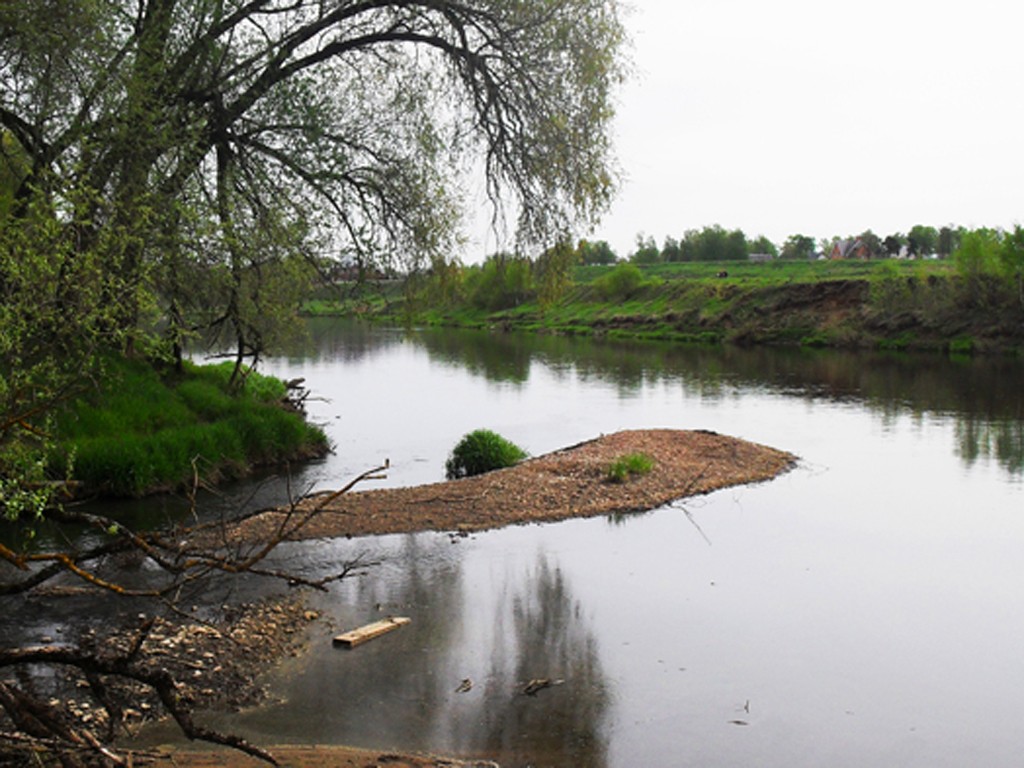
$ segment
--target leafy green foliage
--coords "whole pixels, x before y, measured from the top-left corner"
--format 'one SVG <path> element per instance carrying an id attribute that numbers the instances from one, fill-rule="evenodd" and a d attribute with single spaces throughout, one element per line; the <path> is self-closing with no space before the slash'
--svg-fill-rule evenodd
<path id="1" fill-rule="evenodd" d="M 535 262 L 533 268 L 538 300 L 542 307 L 548 307 L 562 298 L 571 286 L 573 281 L 573 268 L 580 260 L 579 251 L 566 241 L 562 241 L 554 246 L 545 250 Z"/>
<path id="2" fill-rule="evenodd" d="M 511 310 L 488 312 L 462 304 L 449 308 L 432 308 L 415 316 L 415 322 L 481 328 L 497 325 L 514 329 L 705 344 L 727 342 L 874 348 L 888 337 L 902 347 L 945 350 L 951 338 L 969 334 L 980 352 L 1007 347 L 1006 322 L 1017 322 L 1020 310 L 1005 281 L 988 309 L 964 312 L 966 298 L 953 260 L 776 260 L 765 263 L 741 262 L 718 263 L 702 262 L 664 263 L 643 267 L 630 264 L 615 266 L 577 266 L 573 286 L 562 299 L 546 308 L 531 300 Z M 633 273 L 624 286 L 616 290 L 612 274 Z"/>
<path id="3" fill-rule="evenodd" d="M 623 483 L 631 478 L 648 474 L 653 470 L 655 463 L 651 457 L 642 453 L 631 453 L 619 457 L 610 465 L 606 473 L 606 478 L 609 482 L 618 483 Z"/>
<path id="4" fill-rule="evenodd" d="M 512 466 L 528 456 L 524 450 L 495 432 L 484 429 L 478 429 L 464 436 L 454 448 L 445 465 L 447 479 L 454 479 L 482 474 L 493 470 Z"/>
<path id="5" fill-rule="evenodd" d="M 938 230 L 937 253 L 943 258 L 948 257 L 952 254 L 959 248 L 962 236 L 965 230 L 961 229 L 955 229 L 948 226 L 944 226 Z"/>
<path id="6" fill-rule="evenodd" d="M 657 263 L 661 260 L 661 253 L 653 237 L 647 236 L 637 235 L 637 248 L 630 256 L 629 261 L 636 265 L 649 265 Z"/>
<path id="7" fill-rule="evenodd" d="M 496 224 L 508 220 L 503 207 L 514 207 L 518 244 L 536 245 L 595 221 L 610 203 L 615 184 L 608 127 L 613 119 L 613 91 L 625 80 L 625 32 L 618 3 L 595 0 L 333 4 L 307 0 L 223 4 L 199 0 L 142 0 L 135 4 L 70 1 L 57 10 L 50 3 L 0 4 L 0 61 L 6 62 L 0 140 L 0 214 L 35 195 L 60 208 L 59 225 L 66 247 L 88 253 L 109 229 L 128 234 L 120 253 L 109 259 L 104 288 L 148 292 L 133 296 L 117 315 L 117 325 L 134 332 L 146 311 L 156 309 L 176 354 L 196 327 L 212 327 L 229 337 L 242 359 L 258 359 L 290 317 L 310 276 L 302 264 L 323 265 L 313 254 L 334 253 L 365 274 L 400 260 L 413 264 L 446 255 L 456 246 L 462 208 L 462 172 L 480 168 Z M 20 212 L 10 226 L 27 225 Z"/>
<path id="8" fill-rule="evenodd" d="M 774 259 L 779 257 L 779 251 L 776 245 L 770 239 L 763 235 L 759 236 L 748 242 L 748 250 L 750 254 L 765 254 Z"/>
<path id="9" fill-rule="evenodd" d="M 998 270 L 1000 254 L 1000 234 L 994 230 L 988 229 L 979 229 L 962 234 L 960 247 L 954 252 L 954 260 L 961 275 L 968 280 L 975 280 L 986 274 L 993 274 Z"/>
<path id="10" fill-rule="evenodd" d="M 718 224 L 697 229 L 688 230 L 679 244 L 679 261 L 703 261 L 708 262 L 731 261 L 747 261 L 749 249 L 746 237 L 742 230 L 727 230 Z"/>
<path id="11" fill-rule="evenodd" d="M 937 251 L 939 244 L 939 231 L 934 227 L 923 225 L 916 225 L 910 229 L 907 235 L 907 244 L 909 253 L 914 256 L 925 256 L 933 254 Z"/>
<path id="12" fill-rule="evenodd" d="M 974 340 L 969 337 L 959 337 L 950 340 L 948 348 L 948 351 L 951 356 L 961 355 L 970 355 L 974 350 Z"/>
<path id="13" fill-rule="evenodd" d="M 884 261 L 879 266 L 872 278 L 870 285 L 870 296 L 872 306 L 885 313 L 894 314 L 909 308 L 910 293 L 908 281 L 897 263 L 892 261 Z"/>
<path id="14" fill-rule="evenodd" d="M 999 254 L 1000 268 L 1003 274 L 1010 284 L 1015 287 L 1020 308 L 1024 311 L 1024 227 L 1016 225 L 1012 233 L 1006 233 Z"/>
<path id="15" fill-rule="evenodd" d="M 461 264 L 458 260 L 435 256 L 431 262 L 431 267 L 425 288 L 425 301 L 432 306 L 451 307 L 464 298 L 465 271 Z"/>
<path id="16" fill-rule="evenodd" d="M 903 248 L 907 243 L 907 239 L 905 235 L 897 232 L 886 236 L 882 242 L 882 247 L 885 254 L 890 257 L 895 257 L 900 255 Z"/>
<path id="17" fill-rule="evenodd" d="M 531 261 L 527 258 L 508 254 L 496 254 L 487 258 L 483 265 L 468 269 L 465 278 L 465 284 L 471 305 L 481 309 L 491 311 L 512 308 L 533 297 L 534 293 Z"/>
<path id="18" fill-rule="evenodd" d="M 577 244 L 581 262 L 588 265 L 610 265 L 616 263 L 618 259 L 615 253 L 606 241 L 601 241 L 591 242 L 586 240 L 582 240 Z"/>
<path id="19" fill-rule="evenodd" d="M 787 260 L 800 260 L 807 261 L 813 258 L 815 251 L 815 242 L 813 238 L 809 236 L 801 234 L 797 234 L 791 236 L 786 240 L 780 253 L 780 258 Z"/>
<path id="20" fill-rule="evenodd" d="M 618 265 L 611 270 L 594 281 L 594 287 L 605 300 L 620 300 L 625 299 L 645 283 L 644 274 L 635 263 L 623 263 Z"/>
<path id="21" fill-rule="evenodd" d="M 1001 233 L 987 228 L 983 228 L 962 233 L 960 245 L 953 254 L 955 264 L 962 279 L 964 296 L 967 305 L 973 309 L 983 309 L 1000 303 L 1000 293 L 1005 293 L 1005 283 L 1001 274 L 1001 257 L 1004 247 Z"/>
<path id="22" fill-rule="evenodd" d="M 104 386 L 89 397 L 77 399 L 58 415 L 56 443 L 49 452 L 52 466 L 65 471 L 70 457 L 74 457 L 74 477 L 89 488 L 114 495 L 134 495 L 177 486 L 191 479 L 194 470 L 207 479 L 243 473 L 252 464 L 273 462 L 322 450 L 326 443 L 323 433 L 305 423 L 301 415 L 285 410 L 278 404 L 286 389 L 281 381 L 250 372 L 244 388 L 236 393 L 230 386 L 233 363 L 199 367 L 188 365 L 185 374 L 162 375 L 146 363 L 115 359 L 108 362 Z"/>
<path id="23" fill-rule="evenodd" d="M 16 200 L 22 182 L 30 172 L 29 159 L 23 148 L 10 132 L 5 129 L 0 128 L 0 221 L 4 220 L 11 212 Z"/>
<path id="24" fill-rule="evenodd" d="M 118 319 L 131 307 L 141 310 L 146 304 L 144 288 L 129 284 L 116 274 L 117 265 L 132 240 L 126 231 L 114 225 L 104 229 L 101 237 L 93 238 L 89 249 L 81 249 L 69 237 L 60 212 L 51 201 L 36 195 L 21 201 L 19 225 L 14 225 L 12 209 L 0 223 L 0 477 L 0 512 L 15 518 L 46 507 L 56 499 L 57 481 L 67 479 L 51 470 L 45 458 L 53 444 L 51 416 L 56 408 L 81 391 L 94 378 L 103 374 L 98 351 L 144 337 L 140 329 L 130 335 Z M 67 199 L 81 205 L 90 205 L 91 199 L 72 196 Z"/>
<path id="25" fill-rule="evenodd" d="M 48 483 L 49 479 L 42 449 L 47 443 L 43 443 L 39 446 L 33 446 L 21 442 L 5 445 L 0 456 L 0 517 L 11 521 L 22 520 L 30 523 L 40 518 L 44 510 L 53 502 L 55 491 Z"/>

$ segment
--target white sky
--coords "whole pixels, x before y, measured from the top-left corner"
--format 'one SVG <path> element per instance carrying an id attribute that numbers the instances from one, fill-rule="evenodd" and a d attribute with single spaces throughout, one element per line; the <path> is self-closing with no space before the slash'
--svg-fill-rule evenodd
<path id="1" fill-rule="evenodd" d="M 778 244 L 796 232 L 818 238 L 856 234 L 869 228 L 882 236 L 918 225 L 1008 226 L 1024 222 L 1024 155 L 1024 4 L 1016 0 L 864 0 L 839 4 L 829 0 L 629 0 L 634 7 L 626 22 L 633 32 L 636 75 L 622 93 L 617 124 L 617 149 L 625 180 L 617 202 L 591 239 L 606 239 L 621 257 L 634 250 L 637 233 L 652 235 L 660 246 L 667 234 L 679 238 L 686 230 L 715 224 L 744 230 L 749 239 L 763 233 Z"/>

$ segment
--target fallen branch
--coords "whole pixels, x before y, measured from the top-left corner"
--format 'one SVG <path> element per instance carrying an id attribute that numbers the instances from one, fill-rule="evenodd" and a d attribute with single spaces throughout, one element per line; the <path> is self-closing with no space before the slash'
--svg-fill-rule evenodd
<path id="1" fill-rule="evenodd" d="M 17 552 L 0 542 L 0 559 L 12 565 L 22 577 L 0 585 L 0 596 L 29 593 L 65 574 L 101 594 L 154 599 L 166 614 L 187 615 L 177 604 L 186 586 L 197 585 L 214 573 L 245 574 L 282 581 L 289 585 L 325 590 L 327 586 L 377 563 L 358 557 L 327 576 L 310 576 L 264 565 L 277 546 L 300 531 L 333 500 L 364 480 L 380 478 L 388 463 L 360 474 L 341 489 L 309 504 L 304 496 L 292 502 L 269 537 L 254 545 L 232 541 L 232 530 L 252 512 L 165 530 L 137 531 L 114 519 L 78 509 L 53 509 L 45 514 L 54 523 L 86 526 L 109 540 L 81 549 Z M 33 691 L 30 682 L 0 681 L 0 714 L 5 714 L 11 729 L 0 720 L 0 738 L 11 749 L 48 752 L 65 767 L 99 762 L 111 765 L 130 765 L 130 755 L 111 746 L 119 730 L 125 728 L 125 697 L 141 695 L 135 685 L 157 699 L 188 739 L 227 746 L 276 765 L 273 755 L 240 737 L 210 729 L 195 722 L 191 703 L 183 693 L 184 687 L 166 667 L 169 658 L 180 672 L 200 672 L 206 666 L 185 656 L 172 657 L 165 649 L 147 647 L 156 618 L 145 619 L 128 641 L 103 644 L 54 645 L 0 648 L 0 669 L 27 670 L 38 666 L 73 670 L 105 715 L 93 723 L 49 702 Z M 135 587 L 104 570 L 111 557 L 137 552 L 153 566 L 151 584 Z M 195 516 L 195 481 L 191 495 L 193 520 Z"/>

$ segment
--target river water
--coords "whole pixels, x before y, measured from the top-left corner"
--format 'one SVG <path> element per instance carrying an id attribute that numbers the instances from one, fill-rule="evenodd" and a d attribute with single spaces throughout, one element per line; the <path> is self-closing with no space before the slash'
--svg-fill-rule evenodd
<path id="1" fill-rule="evenodd" d="M 381 562 L 364 576 L 344 581 L 319 601 L 325 615 L 308 656 L 287 662 L 269 678 L 279 703 L 214 722 L 265 743 L 335 743 L 491 757 L 504 766 L 1015 766 L 1024 754 L 1024 596 L 1024 365 L 1011 361 L 853 354 L 828 351 L 683 348 L 662 344 L 445 331 L 401 332 L 326 320 L 311 323 L 312 343 L 267 363 L 266 372 L 307 381 L 311 419 L 324 423 L 336 452 L 294 478 L 294 488 L 332 488 L 389 458 L 388 487 L 441 480 L 446 455 L 464 432 L 490 427 L 536 455 L 624 428 L 708 429 L 785 449 L 801 457 L 798 468 L 766 484 L 729 489 L 644 514 L 515 527 L 459 538 L 433 533 L 288 545 L 280 554 L 292 565 L 324 570 L 360 555 Z M 331 647 L 331 634 L 390 614 L 410 616 L 412 624 L 350 652 Z M 516 691 L 535 677 L 565 681 L 532 697 Z"/>

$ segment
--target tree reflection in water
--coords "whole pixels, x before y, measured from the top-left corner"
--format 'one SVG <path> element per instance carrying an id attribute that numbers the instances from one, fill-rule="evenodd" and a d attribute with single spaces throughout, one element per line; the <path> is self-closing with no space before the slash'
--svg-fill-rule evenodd
<path id="1" fill-rule="evenodd" d="M 462 719 L 454 725 L 453 740 L 460 750 L 496 756 L 502 766 L 558 764 L 598 767 L 607 765 L 608 740 L 604 730 L 610 695 L 600 661 L 596 638 L 578 601 L 574 599 L 563 573 L 540 554 L 532 574 L 526 579 L 515 595 L 506 594 L 495 621 L 489 666 L 481 697 L 477 700 L 478 717 Z M 522 691 L 529 681 L 541 679 L 564 682 L 528 695 Z"/>
<path id="2" fill-rule="evenodd" d="M 333 619 L 346 628 L 386 614 L 409 615 L 414 621 L 407 627 L 349 652 L 314 641 L 315 651 L 275 672 L 269 686 L 280 703 L 211 719 L 265 742 L 343 743 L 373 747 L 392 743 L 406 749 L 479 756 L 497 760 L 503 767 L 534 765 L 576 765 L 600 768 L 608 764 L 609 685 L 601 665 L 597 638 L 592 624 L 561 569 L 541 552 L 526 570 L 480 561 L 468 573 L 463 549 L 442 536 L 420 534 L 391 538 L 371 558 L 385 562 L 367 578 L 343 582 L 330 602 L 346 605 Z M 368 543 L 338 541 L 310 549 L 306 557 L 325 562 L 349 555 L 351 547 L 365 547 Z M 522 692 L 527 682 L 541 678 L 565 681 L 530 696 Z M 472 678 L 470 691 L 456 690 L 463 678 Z"/>
<path id="3" fill-rule="evenodd" d="M 612 382 L 622 395 L 639 395 L 645 386 L 668 385 L 681 387 L 684 397 L 712 401 L 732 396 L 741 389 L 757 388 L 812 400 L 851 401 L 863 403 L 887 425 L 904 416 L 919 419 L 931 413 L 952 414 L 958 423 L 957 452 L 968 466 L 980 458 L 992 458 L 1012 475 L 1024 473 L 1024 390 L 1018 385 L 1024 375 L 1024 364 L 1018 359 L 987 357 L 951 359 L 936 353 L 904 353 L 764 347 L 750 349 L 731 346 L 689 346 L 660 342 L 447 330 L 424 332 L 415 337 L 431 355 L 496 381 L 527 381 L 531 359 L 545 363 L 556 376 Z M 516 375 L 508 375 L 509 360 Z"/>

